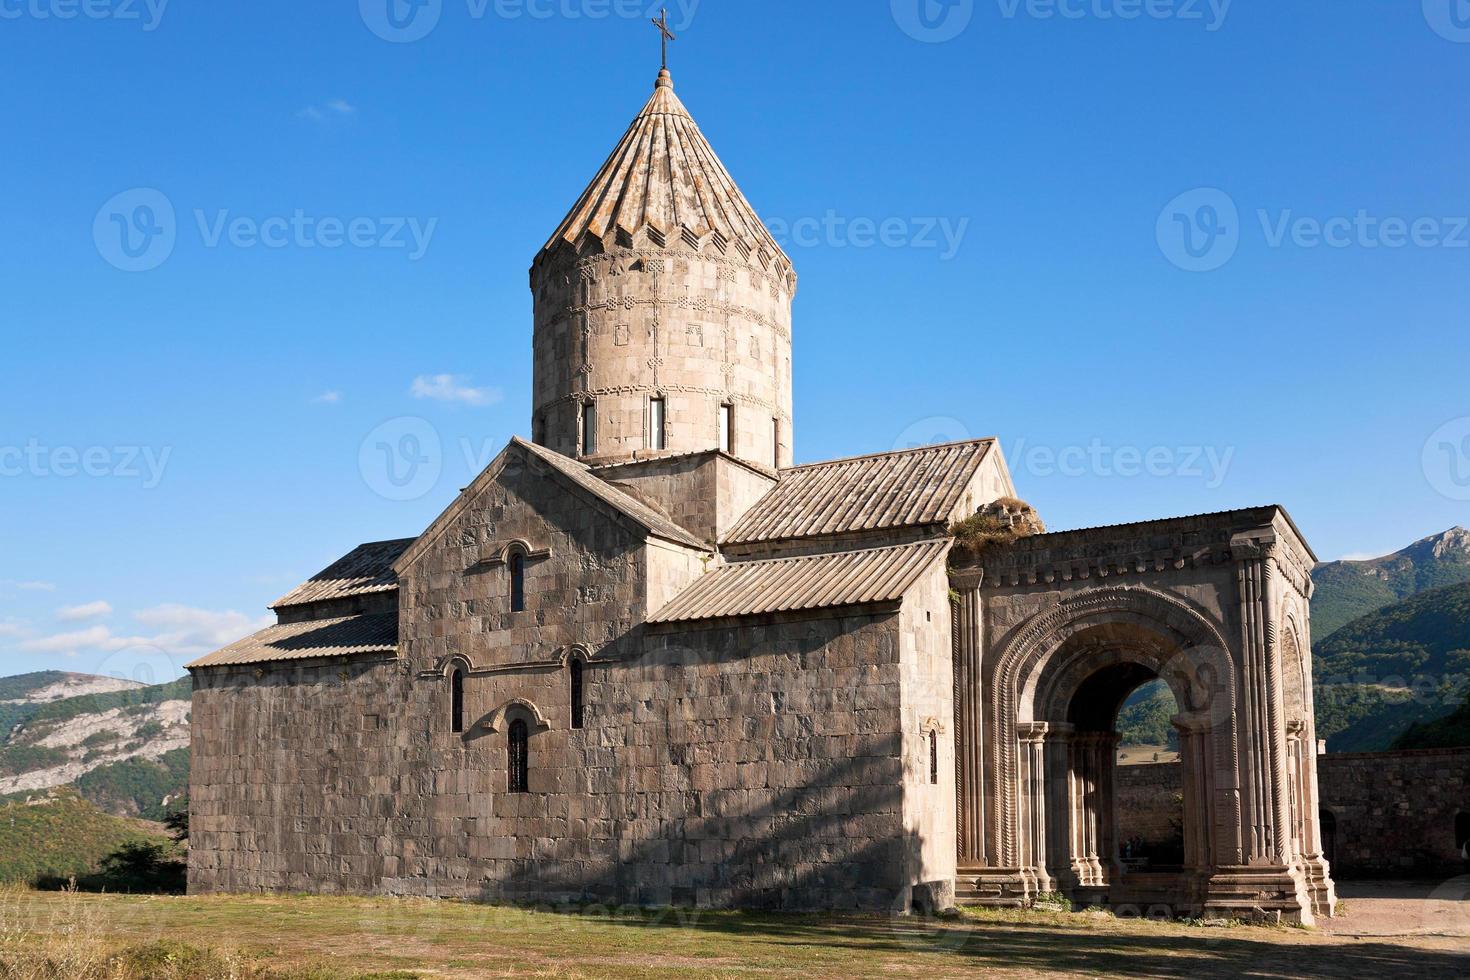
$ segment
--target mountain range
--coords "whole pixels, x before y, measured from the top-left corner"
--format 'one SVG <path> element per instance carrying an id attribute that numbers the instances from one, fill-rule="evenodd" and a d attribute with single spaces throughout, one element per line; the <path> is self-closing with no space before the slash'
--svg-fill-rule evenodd
<path id="1" fill-rule="evenodd" d="M 0 800 L 21 801 L 42 797 L 54 787 L 71 785 L 86 799 L 113 814 L 159 820 L 186 789 L 191 682 L 188 676 L 163 685 L 146 686 L 132 681 L 81 674 L 46 671 L 0 679 Z"/>
<path id="2" fill-rule="evenodd" d="M 1417 541 L 1392 555 L 1363 560 L 1342 560 L 1318 564 L 1313 572 L 1312 623 L 1317 734 L 1331 751 L 1376 751 L 1390 748 L 1411 726 L 1447 716 L 1463 703 L 1470 680 L 1470 531 L 1459 526 Z M 1167 746 L 1172 744 L 1171 716 L 1177 711 L 1171 694 L 1161 681 L 1141 687 L 1126 703 L 1117 723 L 1125 744 Z"/>

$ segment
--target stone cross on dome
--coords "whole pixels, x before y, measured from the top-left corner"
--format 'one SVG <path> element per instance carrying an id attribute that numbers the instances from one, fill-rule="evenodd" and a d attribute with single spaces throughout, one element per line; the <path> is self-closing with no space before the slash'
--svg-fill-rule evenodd
<path id="1" fill-rule="evenodd" d="M 677 36 L 669 29 L 667 18 L 667 8 L 662 8 L 661 17 L 650 22 L 660 29 L 662 45 L 662 70 L 667 71 L 668 67 L 667 59 L 668 43 L 677 40 Z"/>

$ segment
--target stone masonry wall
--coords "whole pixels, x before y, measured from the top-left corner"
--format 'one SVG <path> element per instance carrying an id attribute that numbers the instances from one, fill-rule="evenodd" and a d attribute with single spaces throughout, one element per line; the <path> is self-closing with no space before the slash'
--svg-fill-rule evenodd
<path id="1" fill-rule="evenodd" d="M 196 828 L 190 875 L 194 891 L 275 890 L 409 894 L 477 899 L 889 910 L 907 908 L 910 888 L 924 869 L 922 827 L 905 827 L 905 778 L 904 650 L 933 659 L 944 649 L 914 617 L 903 638 L 898 608 L 732 620 L 694 629 L 642 627 L 648 606 L 702 569 L 697 551 L 641 540 L 626 524 L 529 465 L 513 462 L 437 528 L 430 543 L 400 571 L 400 661 L 201 669 L 196 672 L 193 793 Z M 484 561 L 515 539 L 544 554 L 526 563 L 526 610 L 510 612 L 506 566 Z M 529 725 L 529 793 L 508 791 L 508 727 L 517 719 Z M 584 727 L 571 728 L 570 657 L 584 658 Z M 450 674 L 465 669 L 466 731 L 451 731 Z"/>
<path id="2" fill-rule="evenodd" d="M 617 248 L 580 256 L 566 248 L 539 261 L 531 273 L 534 299 L 534 440 L 569 457 L 582 454 L 578 430 L 582 403 L 596 401 L 596 457 L 613 459 L 650 449 L 648 400 L 656 395 L 666 400 L 666 448 L 677 453 L 713 449 L 718 445 L 720 404 L 734 405 L 734 454 L 763 466 L 790 465 L 792 454 L 791 309 L 793 282 L 710 247 L 702 251 L 675 245 L 660 249 L 642 234 L 637 248 Z M 780 451 L 773 449 L 772 418 L 780 419 Z"/>
<path id="3" fill-rule="evenodd" d="M 384 877 L 398 874 L 399 835 L 404 828 L 402 803 L 423 793 L 417 775 L 401 762 L 416 734 L 394 715 L 406 699 L 406 679 L 396 663 L 286 665 L 258 673 L 250 667 L 195 670 L 192 706 L 189 887 L 192 892 L 293 891 L 327 893 L 372 891 Z"/>
<path id="4" fill-rule="evenodd" d="M 1323 842 L 1334 878 L 1452 876 L 1467 871 L 1456 849 L 1455 828 L 1457 814 L 1470 814 L 1470 748 L 1368 753 L 1336 753 L 1317 756 L 1322 810 L 1334 818 L 1323 823 Z M 1152 826 L 1165 820 L 1168 809 L 1165 794 L 1176 791 L 1181 776 L 1179 763 L 1119 767 L 1118 772 L 1119 807 L 1126 808 L 1127 827 Z"/>
<path id="5" fill-rule="evenodd" d="M 1164 763 L 1117 766 L 1115 787 L 1120 841 L 1137 835 L 1148 843 L 1166 843 L 1178 837 L 1172 822 L 1182 820 L 1182 768 L 1177 764 Z"/>

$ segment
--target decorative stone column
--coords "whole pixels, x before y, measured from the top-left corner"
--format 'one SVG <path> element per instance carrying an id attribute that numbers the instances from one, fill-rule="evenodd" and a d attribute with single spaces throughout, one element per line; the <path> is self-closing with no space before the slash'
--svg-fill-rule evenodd
<path id="1" fill-rule="evenodd" d="M 955 738 L 958 863 L 959 868 L 988 866 L 995 860 L 986 850 L 986 765 L 981 671 L 982 647 L 982 609 L 979 589 L 983 573 L 980 569 L 953 572 L 951 582 L 959 597 L 954 609 L 955 633 L 953 655 Z"/>
<path id="2" fill-rule="evenodd" d="M 1050 726 L 1046 722 L 1021 723 L 1017 727 L 1023 770 L 1023 790 L 1021 804 L 1022 846 L 1021 863 L 1037 892 L 1047 892 L 1053 890 L 1054 883 L 1048 871 L 1048 810 L 1047 806 L 1048 784 L 1048 769 L 1045 750 Z"/>

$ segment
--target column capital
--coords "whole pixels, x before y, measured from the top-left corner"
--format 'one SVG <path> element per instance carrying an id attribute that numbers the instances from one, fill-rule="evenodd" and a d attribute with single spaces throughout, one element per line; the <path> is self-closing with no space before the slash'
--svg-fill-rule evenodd
<path id="1" fill-rule="evenodd" d="M 1024 742 L 1035 742 L 1044 740 L 1051 726 L 1046 722 L 1017 722 L 1016 729 L 1019 739 Z"/>
<path id="2" fill-rule="evenodd" d="M 984 569 L 980 567 L 968 567 L 966 568 L 953 568 L 949 570 L 949 576 L 951 587 L 960 592 L 977 590 L 982 585 L 984 574 Z"/>

